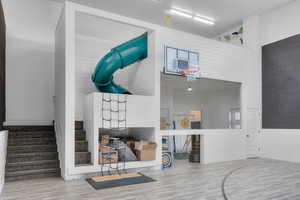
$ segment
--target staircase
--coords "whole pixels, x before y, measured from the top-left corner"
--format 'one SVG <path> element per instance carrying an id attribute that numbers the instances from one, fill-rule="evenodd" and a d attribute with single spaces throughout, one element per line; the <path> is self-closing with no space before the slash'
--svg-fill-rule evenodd
<path id="1" fill-rule="evenodd" d="M 81 121 L 76 121 L 75 124 L 75 164 L 76 166 L 87 165 L 91 164 L 91 154 L 88 150 L 88 143 L 86 140 L 86 133 L 83 127 L 83 122 Z"/>
<path id="2" fill-rule="evenodd" d="M 7 181 L 26 180 L 36 178 L 43 178 L 47 177 L 60 176 L 60 170 L 57 150 L 56 141 L 54 130 L 53 126 L 15 126 L 13 127 L 6 127 L 9 131 L 8 142 L 7 157 L 5 179 Z"/>

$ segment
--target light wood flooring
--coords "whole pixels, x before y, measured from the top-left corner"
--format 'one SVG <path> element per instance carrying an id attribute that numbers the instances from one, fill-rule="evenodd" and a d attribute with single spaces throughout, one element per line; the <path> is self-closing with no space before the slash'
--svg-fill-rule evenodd
<path id="1" fill-rule="evenodd" d="M 177 162 L 174 168 L 164 170 L 148 171 L 143 173 L 157 180 L 157 182 L 122 187 L 103 190 L 95 190 L 84 180 L 78 180 L 66 182 L 59 178 L 52 178 L 31 180 L 6 183 L 0 200 L 102 200 L 224 200 L 221 188 L 223 178 L 233 170 L 242 167 L 229 176 L 225 184 L 225 191 L 229 200 L 300 200 L 300 164 L 291 163 L 264 159 L 256 159 L 252 160 L 247 160 L 221 163 L 208 165 L 192 164 L 185 161 Z"/>

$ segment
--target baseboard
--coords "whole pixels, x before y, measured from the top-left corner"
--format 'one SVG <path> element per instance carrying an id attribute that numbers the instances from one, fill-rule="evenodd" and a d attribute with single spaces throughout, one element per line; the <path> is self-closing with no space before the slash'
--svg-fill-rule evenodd
<path id="1" fill-rule="evenodd" d="M 46 126 L 53 125 L 53 121 L 52 120 L 50 121 L 8 121 L 4 122 L 4 126 Z"/>

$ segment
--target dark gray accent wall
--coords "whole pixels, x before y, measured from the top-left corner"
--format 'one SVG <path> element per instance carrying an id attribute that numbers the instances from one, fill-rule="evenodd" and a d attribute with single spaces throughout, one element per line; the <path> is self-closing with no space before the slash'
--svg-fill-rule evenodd
<path id="1" fill-rule="evenodd" d="M 262 47 L 262 128 L 267 129 L 300 129 L 300 35 L 297 35 Z"/>
<path id="2" fill-rule="evenodd" d="M 1 1 L 0 2 L 0 130 L 2 129 L 2 125 L 5 120 L 6 111 L 5 94 L 5 80 L 6 72 L 5 74 L 6 58 L 6 28 L 4 14 Z"/>

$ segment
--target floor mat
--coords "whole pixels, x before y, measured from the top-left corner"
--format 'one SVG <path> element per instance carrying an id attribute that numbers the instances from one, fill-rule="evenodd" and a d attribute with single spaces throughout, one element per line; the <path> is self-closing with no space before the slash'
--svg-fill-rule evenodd
<path id="1" fill-rule="evenodd" d="M 100 189 L 105 189 L 109 188 L 125 186 L 130 185 L 153 182 L 155 181 L 157 181 L 153 179 L 140 173 L 129 173 L 127 174 L 120 174 L 122 175 L 117 174 L 117 175 L 105 176 L 93 177 L 85 180 L 97 190 Z"/>

